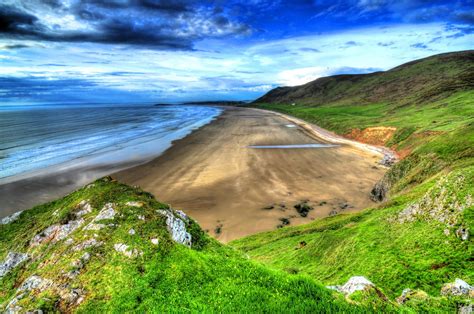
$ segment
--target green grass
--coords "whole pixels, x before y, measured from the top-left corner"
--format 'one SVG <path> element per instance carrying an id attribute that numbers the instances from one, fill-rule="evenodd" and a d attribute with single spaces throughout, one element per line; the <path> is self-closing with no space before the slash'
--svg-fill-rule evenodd
<path id="1" fill-rule="evenodd" d="M 59 200 L 24 211 L 16 222 L 0 226 L 0 260 L 4 259 L 8 251 L 27 252 L 33 257 L 0 280 L 0 303 L 3 307 L 13 298 L 19 285 L 32 274 L 54 281 L 56 288 L 29 292 L 17 303 L 25 310 L 41 309 L 47 311 L 104 312 L 265 312 L 361 312 L 370 309 L 347 303 L 340 295 L 325 288 L 306 275 L 293 276 L 277 270 L 272 270 L 250 260 L 241 253 L 210 238 L 191 220 L 187 225 L 187 230 L 191 232 L 194 241 L 191 249 L 172 241 L 165 225 L 165 218 L 155 211 L 169 207 L 158 202 L 146 192 L 109 180 L 99 180 L 91 187 L 81 189 Z M 30 240 L 47 227 L 56 223 L 64 223 L 74 217 L 72 213 L 79 201 L 87 199 L 95 210 L 85 216 L 84 227 L 96 214 L 108 202 L 116 204 L 117 215 L 111 223 L 115 225 L 97 231 L 75 230 L 69 237 L 74 243 L 68 245 L 65 239 L 55 243 L 48 242 L 35 247 L 30 247 Z M 70 279 L 65 277 L 66 273 L 74 269 L 72 262 L 80 258 L 86 250 L 92 256 L 76 278 Z M 78 305 L 72 304 L 60 297 L 60 293 L 75 288 L 84 290 L 85 300 Z M 143 252 L 141 256 L 129 258 L 115 251 L 112 246 L 117 243 L 124 243 Z M 73 246 L 93 237 L 94 232 L 97 240 L 103 242 L 102 246 L 76 251 L 72 250 Z M 145 204 L 142 208 L 126 206 L 126 201 L 140 201 Z M 159 245 L 151 245 L 150 238 L 159 238 Z M 127 232 L 132 228 L 137 231 L 134 236 Z M 138 219 L 138 215 L 143 215 L 145 220 Z M 388 310 L 393 307 L 387 303 Z"/>
<path id="2" fill-rule="evenodd" d="M 356 214 L 340 215 L 319 220 L 309 224 L 258 234 L 231 242 L 230 245 L 246 252 L 250 257 L 276 269 L 286 270 L 290 273 L 307 274 L 327 285 L 340 284 L 355 275 L 363 275 L 370 279 L 392 299 L 399 295 L 404 288 L 419 289 L 427 292 L 432 296 L 439 296 L 441 287 L 444 283 L 451 282 L 456 278 L 462 278 L 468 282 L 474 282 L 473 250 L 472 239 L 464 242 L 455 235 L 455 230 L 461 225 L 472 226 L 474 221 L 474 203 L 465 208 L 455 226 L 451 228 L 436 220 L 422 217 L 412 222 L 399 223 L 396 219 L 397 215 L 410 201 L 418 200 L 430 191 L 438 196 L 440 192 L 434 183 L 443 179 L 442 187 L 449 190 L 447 200 L 454 198 L 465 200 L 467 195 L 474 195 L 474 166 L 459 170 L 447 176 L 443 174 L 418 186 L 409 193 L 396 197 L 382 207 L 369 209 Z M 464 177 L 463 184 L 453 184 L 458 176 Z M 446 200 L 445 210 L 449 211 L 453 209 Z M 298 244 L 303 241 L 308 244 L 302 248 L 298 248 Z M 449 237 L 444 234 L 445 228 L 450 230 Z"/>

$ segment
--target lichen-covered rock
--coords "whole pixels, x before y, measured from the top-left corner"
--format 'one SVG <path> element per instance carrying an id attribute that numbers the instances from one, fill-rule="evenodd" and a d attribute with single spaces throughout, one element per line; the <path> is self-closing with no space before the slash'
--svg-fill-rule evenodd
<path id="1" fill-rule="evenodd" d="M 79 218 L 87 214 L 92 212 L 93 208 L 92 207 L 87 200 L 82 200 L 77 206 L 78 211 L 75 214 L 77 218 Z"/>
<path id="2" fill-rule="evenodd" d="M 114 219 L 116 213 L 114 208 L 114 204 L 112 203 L 106 203 L 99 213 L 94 219 L 94 221 L 97 221 L 109 219 Z"/>
<path id="3" fill-rule="evenodd" d="M 68 221 L 66 224 L 62 225 L 57 224 L 50 226 L 34 237 L 30 242 L 30 246 L 37 246 L 43 243 L 50 242 L 56 242 L 64 239 L 71 233 L 79 227 L 84 223 L 84 219 L 80 218 L 82 219 Z"/>
<path id="4" fill-rule="evenodd" d="M 103 244 L 103 242 L 99 241 L 98 242 L 95 238 L 91 238 L 84 241 L 73 247 L 73 251 L 77 251 L 93 247 L 95 247 L 99 246 Z"/>
<path id="5" fill-rule="evenodd" d="M 192 239 L 191 234 L 187 232 L 185 223 L 181 218 L 177 218 L 172 212 L 165 210 L 158 210 L 157 212 L 167 217 L 166 222 L 167 228 L 170 233 L 173 240 L 178 243 L 183 244 L 191 248 L 192 243 Z"/>
<path id="6" fill-rule="evenodd" d="M 449 296 L 449 295 L 456 296 L 467 296 L 473 298 L 474 298 L 474 287 L 470 286 L 468 283 L 461 279 L 457 278 L 454 283 L 448 283 L 444 285 L 441 289 L 441 294 Z"/>
<path id="7" fill-rule="evenodd" d="M 186 222 L 190 221 L 189 220 L 188 216 L 182 211 L 180 210 L 175 210 L 176 213 Z"/>
<path id="8" fill-rule="evenodd" d="M 15 213 L 0 220 L 0 224 L 4 224 L 2 225 L 8 224 L 18 219 L 19 216 L 21 215 L 22 211 L 19 211 Z"/>
<path id="9" fill-rule="evenodd" d="M 132 257 L 136 257 L 143 254 L 143 252 L 142 252 L 137 249 L 131 249 L 128 245 L 121 243 L 119 243 L 114 245 L 114 249 L 118 252 L 130 258 Z"/>
<path id="10" fill-rule="evenodd" d="M 87 225 L 85 229 L 88 230 L 99 230 L 105 227 L 106 225 L 99 223 L 98 222 L 102 220 L 107 220 L 114 219 L 116 212 L 114 208 L 116 206 L 112 203 L 108 203 L 104 205 L 104 206 L 96 217 Z"/>
<path id="11" fill-rule="evenodd" d="M 16 267 L 31 257 L 29 255 L 25 253 L 9 252 L 6 257 L 4 261 L 0 263 L 0 279 L 4 276 L 14 268 Z"/>
<path id="12" fill-rule="evenodd" d="M 33 275 L 26 279 L 21 285 L 18 289 L 18 291 L 25 291 L 36 290 L 43 291 L 47 289 L 53 285 L 53 281 L 41 277 L 36 275 Z"/>

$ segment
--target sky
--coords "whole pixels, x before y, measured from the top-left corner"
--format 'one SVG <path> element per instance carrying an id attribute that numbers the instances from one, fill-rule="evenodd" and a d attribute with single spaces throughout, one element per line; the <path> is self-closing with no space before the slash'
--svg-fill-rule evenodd
<path id="1" fill-rule="evenodd" d="M 116 103 L 173 102 L 217 100 L 253 100 L 274 87 L 300 85 L 320 77 L 338 74 L 355 74 L 386 70 L 406 62 L 444 52 L 474 49 L 474 0 L 449 1 L 407 0 L 305 0 L 283 1 L 251 0 L 244 1 L 234 0 L 177 1 L 167 0 L 1 0 L 0 5 L 0 104 L 99 102 Z"/>

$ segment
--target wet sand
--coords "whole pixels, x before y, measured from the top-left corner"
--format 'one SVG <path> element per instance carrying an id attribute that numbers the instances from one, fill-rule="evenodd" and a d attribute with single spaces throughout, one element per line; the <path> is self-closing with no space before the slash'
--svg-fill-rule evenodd
<path id="1" fill-rule="evenodd" d="M 357 211 L 374 204 L 369 198 L 369 193 L 375 183 L 382 177 L 386 170 L 377 164 L 382 155 L 367 146 L 358 144 L 352 145 L 349 141 L 338 138 L 327 132 L 292 118 L 288 119 L 283 115 L 259 110 L 243 108 L 228 108 L 219 118 L 188 136 L 175 142 L 172 147 L 159 157 L 148 163 L 118 172 L 112 176 L 125 183 L 137 185 L 154 194 L 156 198 L 186 212 L 213 236 L 224 242 L 261 231 L 272 230 L 287 222 L 293 225 L 307 223 L 317 218 L 343 212 Z M 327 144 L 336 143 L 338 147 L 308 148 L 249 148 L 253 146 L 315 144 Z M 301 217 L 293 206 L 304 200 L 313 208 L 306 217 Z"/>

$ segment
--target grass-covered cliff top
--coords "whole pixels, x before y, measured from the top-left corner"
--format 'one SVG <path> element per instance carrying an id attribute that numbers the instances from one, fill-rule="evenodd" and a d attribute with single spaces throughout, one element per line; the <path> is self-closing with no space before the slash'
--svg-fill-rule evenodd
<path id="1" fill-rule="evenodd" d="M 61 199 L 23 212 L 11 222 L 0 225 L 0 311 L 9 310 L 23 312 L 37 310 L 48 312 L 169 312 L 285 312 L 290 310 L 299 312 L 344 311 L 361 311 L 365 309 L 345 301 L 342 296 L 325 288 L 308 277 L 290 275 L 280 271 L 268 269 L 250 260 L 243 254 L 208 237 L 192 219 L 155 200 L 150 194 L 105 178 L 85 187 Z"/>
<path id="2" fill-rule="evenodd" d="M 437 309 L 450 310 L 466 304 L 465 297 L 433 297 L 415 290 L 407 294 L 410 301 L 396 302 L 391 288 L 398 283 L 424 288 L 431 283 L 438 285 L 440 280 L 419 279 L 424 284 L 414 285 L 415 279 L 405 280 L 408 274 L 402 271 L 392 286 L 384 284 L 386 279 L 397 277 L 395 267 L 389 268 L 381 281 L 376 275 L 384 272 L 380 269 L 376 272 L 373 264 L 384 265 L 394 261 L 390 252 L 386 261 L 369 263 L 365 267 L 370 271 L 376 287 L 367 287 L 348 296 L 328 289 L 316 281 L 310 269 L 313 256 L 309 256 L 307 273 L 312 276 L 298 274 L 303 268 L 285 266 L 282 270 L 272 269 L 252 260 L 245 254 L 208 237 L 194 221 L 183 213 L 157 201 L 149 193 L 119 183 L 105 177 L 59 200 L 32 208 L 0 223 L 0 310 L 21 313 L 39 310 L 46 312 L 275 312 L 371 312 L 375 311 L 396 312 L 412 312 Z M 314 237 L 331 231 L 349 230 L 352 223 L 368 220 L 362 215 L 349 217 L 339 216 L 293 230 L 283 229 L 280 235 L 262 234 L 265 240 L 258 244 L 274 243 L 273 254 L 290 249 L 296 253 L 308 252 L 312 246 L 323 239 Z M 353 269 L 341 269 L 334 260 L 324 266 L 334 275 L 331 282 L 342 283 Z M 440 252 L 455 252 L 447 248 L 466 248 L 452 235 Z M 336 235 L 351 243 L 351 232 Z M 246 239 L 240 245 L 244 250 L 252 249 L 247 244 L 253 239 Z M 307 247 L 295 250 L 301 240 L 307 241 Z M 466 267 L 466 263 L 458 257 L 456 266 Z M 378 235 L 368 234 L 365 241 L 370 242 Z M 336 239 L 326 239 L 326 248 Z M 284 258 L 279 264 L 293 263 Z M 257 251 L 250 251 L 252 255 L 258 257 Z M 287 240 L 281 242 L 277 240 L 288 236 Z M 449 265 L 445 270 L 450 270 L 456 265 Z M 455 273 L 464 276 L 464 270 Z M 371 259 L 369 255 L 361 260 Z"/>

